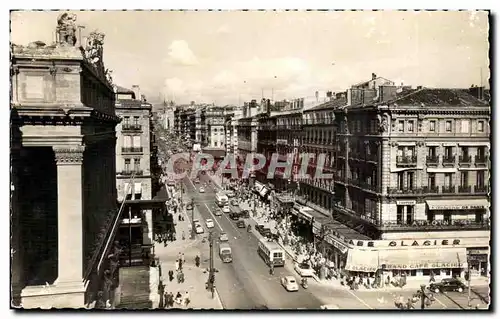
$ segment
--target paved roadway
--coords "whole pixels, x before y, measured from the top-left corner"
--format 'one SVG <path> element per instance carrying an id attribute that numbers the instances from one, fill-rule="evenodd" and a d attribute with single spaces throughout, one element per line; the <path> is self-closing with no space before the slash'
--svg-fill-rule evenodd
<path id="1" fill-rule="evenodd" d="M 185 189 L 190 197 L 195 198 L 195 205 L 204 220 L 209 218 L 214 220 L 215 226 L 213 230 L 217 238 L 221 231 L 226 232 L 230 238 L 229 242 L 233 250 L 233 263 L 227 264 L 222 263 L 218 257 L 217 243 L 214 247 L 214 265 L 219 271 L 216 276 L 216 285 L 225 309 L 253 309 L 265 306 L 271 309 L 317 309 L 323 304 L 334 304 L 343 309 L 395 309 L 394 302 L 395 297 L 401 294 L 406 299 L 410 298 L 417 289 L 407 289 L 386 291 L 382 290 L 366 290 L 351 291 L 317 283 L 311 280 L 307 290 L 300 288 L 299 292 L 286 292 L 279 282 L 280 275 L 293 275 L 297 280 L 299 277 L 293 269 L 293 261 L 287 257 L 286 267 L 276 267 L 274 276 L 269 275 L 269 269 L 257 253 L 257 246 L 258 240 L 255 235 L 244 230 L 236 228 L 235 222 L 229 219 L 226 213 L 218 217 L 212 213 L 217 209 L 214 198 L 215 194 L 213 185 L 206 187 L 206 193 L 199 193 L 198 189 L 200 185 L 194 185 L 190 180 L 184 179 Z M 467 309 L 467 290 L 463 293 L 451 292 L 440 294 L 435 294 L 436 300 L 428 309 Z M 481 309 L 486 309 L 489 298 L 489 286 L 478 286 L 472 288 L 471 303 L 473 307 L 479 304 Z M 208 177 L 202 175 L 201 180 L 203 184 L 208 181 Z M 253 221 L 245 220 L 245 224 L 249 222 L 254 226 Z M 418 310 L 421 304 L 417 302 L 416 306 Z M 204 221 L 201 222 L 207 232 Z M 231 210 L 239 210 L 231 206 Z"/>
<path id="2" fill-rule="evenodd" d="M 214 267 L 220 271 L 216 274 L 216 286 L 225 309 L 253 309 L 265 306 L 270 309 L 295 309 L 299 308 L 312 309 L 318 309 L 324 303 L 317 299 L 309 290 L 305 290 L 300 287 L 298 292 L 288 292 L 281 286 L 279 278 L 284 275 L 294 275 L 288 268 L 276 267 L 274 276 L 269 274 L 269 269 L 257 253 L 258 240 L 252 233 L 248 233 L 245 229 L 238 229 L 233 221 L 228 218 L 227 214 L 217 217 L 212 213 L 217 209 L 214 198 L 215 194 L 212 187 L 207 187 L 206 193 L 199 193 L 198 189 L 199 185 L 194 185 L 187 177 L 184 181 L 186 191 L 190 197 L 195 199 L 195 205 L 203 219 L 212 219 L 215 223 L 214 234 L 217 238 L 222 230 L 229 235 L 229 243 L 233 251 L 233 263 L 223 264 L 218 256 L 217 244 L 214 245 Z M 201 221 L 206 231 L 206 225 Z"/>

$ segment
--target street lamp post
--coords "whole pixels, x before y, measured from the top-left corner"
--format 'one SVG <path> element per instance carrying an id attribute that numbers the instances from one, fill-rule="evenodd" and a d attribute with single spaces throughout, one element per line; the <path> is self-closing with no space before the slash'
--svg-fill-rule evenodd
<path id="1" fill-rule="evenodd" d="M 213 242 L 214 240 L 213 231 L 209 231 L 209 247 L 210 251 L 209 270 L 208 287 L 210 290 L 212 294 L 212 298 L 214 298 L 215 288 L 215 270 L 214 266 L 213 247 Z"/>
<path id="2" fill-rule="evenodd" d="M 191 199 L 191 222 L 192 226 L 191 237 L 193 239 L 195 239 L 195 231 L 194 214 L 194 199 Z"/>

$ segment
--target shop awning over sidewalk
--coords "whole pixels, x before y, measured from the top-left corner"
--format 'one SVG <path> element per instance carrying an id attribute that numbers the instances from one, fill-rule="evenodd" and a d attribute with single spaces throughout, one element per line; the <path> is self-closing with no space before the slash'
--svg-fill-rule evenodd
<path id="1" fill-rule="evenodd" d="M 483 199 L 472 199 L 452 200 L 454 201 L 446 200 L 426 200 L 427 204 L 430 210 L 458 210 L 481 209 L 486 209 L 490 207 L 489 201 L 485 198 Z"/>
<path id="2" fill-rule="evenodd" d="M 375 272 L 379 267 L 379 260 L 378 251 L 368 250 L 349 249 L 346 264 L 345 269 L 350 271 L 371 272 Z"/>
<path id="3" fill-rule="evenodd" d="M 385 250 L 379 251 L 379 263 L 381 268 L 389 270 L 394 269 L 423 269 L 446 268 L 463 268 L 467 267 L 467 257 L 465 248 L 427 248 L 425 249 Z"/>
<path id="4" fill-rule="evenodd" d="M 126 200 L 125 203 L 126 205 L 140 207 L 138 208 L 144 209 L 163 208 L 166 202 L 169 198 L 169 197 L 165 184 L 158 192 L 153 199 L 146 199 L 130 200 Z"/>

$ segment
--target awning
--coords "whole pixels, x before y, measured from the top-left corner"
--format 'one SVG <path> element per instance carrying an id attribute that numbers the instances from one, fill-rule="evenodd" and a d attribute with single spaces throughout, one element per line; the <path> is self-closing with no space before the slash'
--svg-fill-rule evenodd
<path id="1" fill-rule="evenodd" d="M 305 219 L 310 222 L 313 220 L 313 217 L 310 212 L 309 214 L 310 209 L 305 209 L 303 208 L 299 210 L 299 217 Z"/>
<path id="2" fill-rule="evenodd" d="M 474 199 L 452 200 L 454 201 L 448 200 L 428 200 L 426 201 L 428 205 L 430 210 L 458 210 L 481 209 L 486 209 L 490 207 L 489 201 L 485 198 L 483 199 Z"/>
<path id="3" fill-rule="evenodd" d="M 126 182 L 124 184 L 124 192 L 126 192 L 128 194 L 132 194 L 132 188 L 130 187 L 130 183 Z"/>
<path id="4" fill-rule="evenodd" d="M 379 251 L 379 264 L 382 269 L 422 269 L 445 268 L 463 268 L 467 267 L 467 261 L 466 248 L 431 248 L 429 249 L 417 249 L 395 250 L 387 250 Z"/>
<path id="5" fill-rule="evenodd" d="M 134 193 L 137 194 L 141 194 L 142 192 L 142 184 L 140 183 L 135 183 L 134 186 Z"/>
<path id="6" fill-rule="evenodd" d="M 367 250 L 349 249 L 348 253 L 347 258 L 345 269 L 351 271 L 369 272 L 373 272 L 377 271 L 378 267 L 378 251 Z"/>

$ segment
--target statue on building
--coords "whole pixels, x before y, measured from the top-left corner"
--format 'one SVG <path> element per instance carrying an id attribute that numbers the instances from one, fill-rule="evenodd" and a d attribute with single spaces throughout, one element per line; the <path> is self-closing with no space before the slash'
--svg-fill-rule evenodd
<path id="1" fill-rule="evenodd" d="M 65 45 L 75 46 L 77 40 L 76 35 L 76 15 L 71 13 L 62 13 L 57 20 L 57 26 L 56 30 L 57 34 L 57 43 Z"/>
<path id="2" fill-rule="evenodd" d="M 94 66 L 98 72 L 102 72 L 101 75 L 105 73 L 103 61 L 103 47 L 105 34 L 96 31 L 92 31 L 88 37 L 86 43 L 86 47 L 82 50 L 84 50 L 84 55 L 88 62 Z"/>
<path id="3" fill-rule="evenodd" d="M 381 133 L 389 131 L 388 130 L 388 122 L 386 117 L 379 114 L 377 117 L 379 125 L 379 130 Z"/>
<path id="4" fill-rule="evenodd" d="M 109 84 L 113 84 L 113 83 L 112 73 L 113 71 L 107 68 L 105 70 L 106 81 L 107 80 Z"/>

